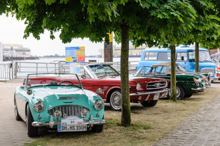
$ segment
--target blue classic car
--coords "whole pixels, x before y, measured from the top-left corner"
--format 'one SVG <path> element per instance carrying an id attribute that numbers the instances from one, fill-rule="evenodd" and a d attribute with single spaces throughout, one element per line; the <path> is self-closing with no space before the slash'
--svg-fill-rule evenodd
<path id="1" fill-rule="evenodd" d="M 91 129 L 94 132 L 102 132 L 103 128 L 103 124 L 105 123 L 104 116 L 104 103 L 101 97 L 95 93 L 88 90 L 84 90 L 78 77 L 76 74 L 29 74 L 24 81 L 23 85 L 16 88 L 14 95 L 14 108 L 15 116 L 16 120 L 22 120 L 27 123 L 28 136 L 33 137 L 38 136 L 38 128 L 43 126 L 49 129 L 57 129 L 58 132 L 67 132 L 86 131 Z M 67 79 L 74 79 L 75 77 L 78 81 L 78 85 L 74 84 Z"/>
<path id="2" fill-rule="evenodd" d="M 171 60 L 171 54 L 170 49 L 155 49 L 151 48 L 153 49 L 148 49 L 143 51 L 140 62 L 138 63 L 136 71 L 137 71 L 143 66 L 151 66 L 155 64 L 167 62 L 170 62 Z M 193 73 L 195 70 L 195 47 L 181 46 L 183 47 L 177 47 L 176 50 L 176 63 L 179 63 L 186 71 L 191 72 Z M 199 71 L 202 73 L 206 73 L 210 74 L 211 78 L 211 81 L 218 80 L 218 78 L 215 73 L 216 68 L 216 64 L 212 62 L 212 61 L 209 54 L 209 50 L 208 50 L 204 48 L 199 48 Z"/>

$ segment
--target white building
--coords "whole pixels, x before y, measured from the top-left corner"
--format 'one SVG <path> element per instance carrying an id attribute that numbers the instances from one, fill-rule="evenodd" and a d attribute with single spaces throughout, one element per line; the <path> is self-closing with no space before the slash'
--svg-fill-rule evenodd
<path id="1" fill-rule="evenodd" d="M 30 57 L 31 55 L 30 49 L 28 48 L 24 48 L 23 45 L 13 44 L 2 44 L 3 56 L 7 57 L 9 56 L 10 58 L 10 51 L 14 50 L 15 54 L 14 52 L 14 57 Z"/>

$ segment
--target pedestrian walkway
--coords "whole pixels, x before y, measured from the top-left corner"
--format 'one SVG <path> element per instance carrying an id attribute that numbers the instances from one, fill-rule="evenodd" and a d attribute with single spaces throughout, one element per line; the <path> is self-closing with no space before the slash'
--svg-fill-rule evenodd
<path id="1" fill-rule="evenodd" d="M 19 83 L 1 83 L 0 86 L 0 112 L 1 118 L 0 123 L 1 127 L 0 134 L 0 146 L 21 146 L 25 143 L 29 142 L 33 140 L 33 138 L 29 138 L 27 135 L 27 130 L 25 122 L 21 121 L 16 121 L 16 119 L 14 117 L 14 93 L 16 86 L 23 84 L 21 83 L 23 82 Z"/>
<path id="2" fill-rule="evenodd" d="M 154 146 L 203 146 L 220 146 L 220 95 L 218 95 L 218 96 L 202 107 L 178 126 L 176 129 L 170 132 L 159 141 L 158 143 L 154 144 Z M 220 88 L 215 86 L 216 90 L 220 90 Z"/>

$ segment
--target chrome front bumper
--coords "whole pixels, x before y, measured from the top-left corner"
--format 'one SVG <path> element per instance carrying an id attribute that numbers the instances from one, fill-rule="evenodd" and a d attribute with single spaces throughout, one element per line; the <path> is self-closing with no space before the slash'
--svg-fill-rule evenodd
<path id="1" fill-rule="evenodd" d="M 55 127 L 53 126 L 61 125 L 61 122 L 59 121 L 53 121 L 53 117 L 52 115 L 49 122 L 32 122 L 32 126 L 37 127 L 49 126 L 51 128 Z M 91 114 L 89 121 L 85 121 L 82 123 L 90 126 L 93 127 L 93 125 L 102 125 L 107 122 L 106 121 L 105 119 L 99 120 L 93 120 L 93 118 Z"/>
<path id="2" fill-rule="evenodd" d="M 191 90 L 196 91 L 204 91 L 204 88 L 198 87 L 200 88 L 191 88 Z"/>
<path id="3" fill-rule="evenodd" d="M 214 77 L 210 79 L 212 80 L 211 81 L 219 80 L 219 77 Z"/>
<path id="4" fill-rule="evenodd" d="M 137 96 L 146 95 L 158 93 L 168 92 L 170 89 L 167 88 L 163 90 L 154 91 L 150 92 L 146 92 L 142 93 L 144 92 L 138 93 L 131 93 L 130 96 Z"/>

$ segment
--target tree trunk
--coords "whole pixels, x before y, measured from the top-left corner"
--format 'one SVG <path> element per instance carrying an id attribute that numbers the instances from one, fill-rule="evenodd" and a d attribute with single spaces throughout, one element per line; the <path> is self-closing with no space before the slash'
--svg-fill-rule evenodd
<path id="1" fill-rule="evenodd" d="M 176 55 L 175 45 L 171 45 L 170 47 L 171 51 L 171 83 L 170 87 L 171 93 L 171 100 L 175 101 L 177 100 L 176 95 L 176 60 L 175 55 L 176 57 L 175 53 Z"/>
<path id="2" fill-rule="evenodd" d="M 195 72 L 199 72 L 199 44 L 197 41 L 195 44 Z"/>
<path id="3" fill-rule="evenodd" d="M 113 36 L 112 38 L 113 34 L 112 32 L 110 35 L 109 33 L 109 43 L 105 42 L 104 43 L 104 62 L 113 62 Z"/>
<path id="4" fill-rule="evenodd" d="M 130 101 L 129 78 L 128 62 L 129 50 L 129 27 L 125 22 L 121 27 L 121 32 L 122 30 L 121 37 L 122 42 L 121 53 L 121 66 L 120 64 L 121 72 L 121 86 L 122 104 L 121 121 L 121 125 L 124 126 L 130 126 L 131 122 L 131 112 L 130 105 Z"/>

